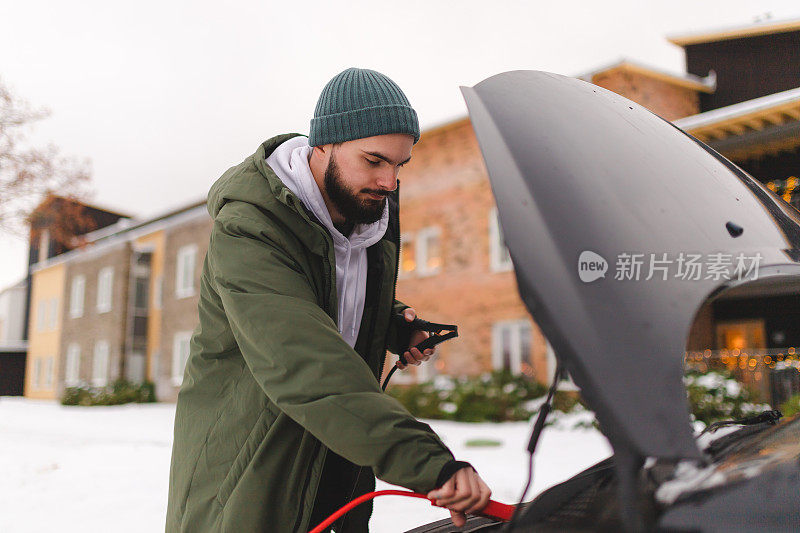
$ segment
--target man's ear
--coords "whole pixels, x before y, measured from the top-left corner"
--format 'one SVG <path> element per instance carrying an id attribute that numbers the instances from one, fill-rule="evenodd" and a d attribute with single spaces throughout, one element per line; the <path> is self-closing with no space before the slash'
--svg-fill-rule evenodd
<path id="1" fill-rule="evenodd" d="M 313 147 L 311 158 L 322 162 L 326 162 L 330 156 L 332 150 L 333 144 L 326 144 L 324 145 L 320 145 Z"/>

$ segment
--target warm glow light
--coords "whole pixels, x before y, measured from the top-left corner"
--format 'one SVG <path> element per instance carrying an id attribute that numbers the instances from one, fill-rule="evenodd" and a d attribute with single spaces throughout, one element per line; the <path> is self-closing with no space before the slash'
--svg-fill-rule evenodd
<path id="1" fill-rule="evenodd" d="M 798 183 L 798 178 L 794 177 L 789 177 L 785 182 L 785 188 L 784 193 L 782 197 L 787 203 L 791 201 L 793 191 L 797 187 Z"/>

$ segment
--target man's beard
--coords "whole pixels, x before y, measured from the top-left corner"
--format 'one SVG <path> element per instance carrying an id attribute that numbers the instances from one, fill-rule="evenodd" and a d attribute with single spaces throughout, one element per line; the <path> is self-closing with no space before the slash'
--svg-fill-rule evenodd
<path id="1" fill-rule="evenodd" d="M 333 152 L 324 175 L 324 184 L 326 193 L 335 208 L 345 219 L 346 223 L 357 224 L 371 224 L 381 219 L 387 202 L 386 197 L 380 200 L 366 199 L 359 199 L 356 193 L 342 181 L 340 168 L 337 164 Z M 389 191 L 369 190 L 364 190 L 364 192 L 387 195 Z"/>

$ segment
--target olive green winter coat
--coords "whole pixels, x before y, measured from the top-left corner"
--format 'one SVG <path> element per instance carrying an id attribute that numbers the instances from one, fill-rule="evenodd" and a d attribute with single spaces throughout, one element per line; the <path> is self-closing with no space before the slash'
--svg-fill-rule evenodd
<path id="1" fill-rule="evenodd" d="M 330 235 L 304 208 L 301 202 L 270 169 L 264 160 L 279 144 L 295 135 L 283 135 L 266 141 L 252 156 L 229 170 L 212 186 L 207 205 L 214 222 L 201 282 L 199 309 L 200 322 L 191 339 L 191 350 L 177 402 L 166 527 L 167 532 L 308 532 L 310 515 L 328 449 L 356 464 L 369 467 L 382 480 L 422 492 L 432 489 L 443 466 L 454 457 L 428 426 L 416 420 L 395 400 L 381 391 L 379 380 L 387 347 L 396 353 L 407 349 L 395 328 L 402 305 L 394 300 L 399 245 L 388 235 L 370 248 L 367 299 L 355 351 L 338 333 L 334 249 Z"/>

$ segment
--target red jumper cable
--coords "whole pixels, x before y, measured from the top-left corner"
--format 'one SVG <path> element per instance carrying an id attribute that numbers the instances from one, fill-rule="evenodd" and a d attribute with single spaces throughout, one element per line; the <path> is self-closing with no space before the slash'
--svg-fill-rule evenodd
<path id="1" fill-rule="evenodd" d="M 414 492 L 398 490 L 380 490 L 382 491 L 371 492 L 358 497 L 342 507 L 313 529 L 308 533 L 322 533 L 338 519 L 345 514 L 362 503 L 380 496 L 393 495 L 410 497 L 424 499 L 430 501 L 432 506 L 437 506 L 427 496 Z M 515 510 L 515 506 L 500 503 L 490 500 L 487 505 L 478 515 L 506 522 L 510 520 Z"/>

